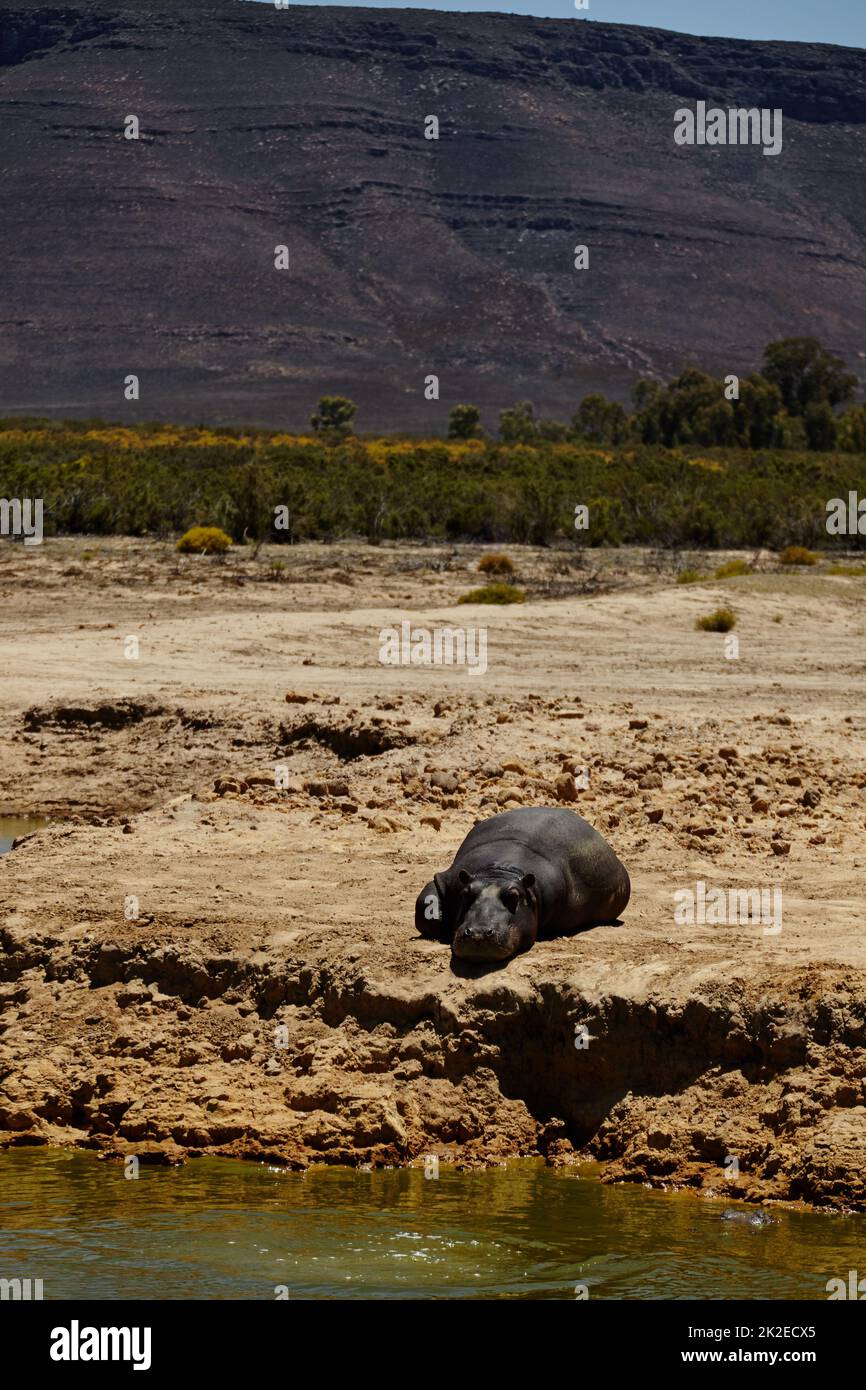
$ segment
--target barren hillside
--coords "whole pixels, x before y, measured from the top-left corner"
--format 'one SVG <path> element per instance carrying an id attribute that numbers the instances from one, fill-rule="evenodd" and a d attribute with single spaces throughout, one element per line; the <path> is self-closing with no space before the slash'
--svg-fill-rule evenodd
<path id="1" fill-rule="evenodd" d="M 643 28 L 516 16 L 257 5 L 237 0 L 191 0 L 178 4 L 91 0 L 32 7 L 0 0 L 3 318 L 0 396 L 3 411 L 277 425 L 302 423 L 319 393 L 341 390 L 359 402 L 358 426 L 442 430 L 450 405 L 466 398 L 493 412 L 525 396 L 548 415 L 569 415 L 582 393 L 600 387 L 623 396 L 639 375 L 673 373 L 690 359 L 714 371 L 750 371 L 772 337 L 812 332 L 864 372 L 862 325 L 866 316 L 866 51 L 827 46 L 706 39 Z M 785 146 L 775 159 L 756 148 L 684 148 L 673 143 L 675 109 L 698 101 L 783 109 Z M 137 404 L 122 397 L 126 373 L 141 377 Z M 424 377 L 440 376 L 440 401 L 424 400 Z M 573 269 L 577 244 L 590 247 L 590 269 Z M 140 139 L 123 138 L 126 116 L 138 116 Z M 276 245 L 289 247 L 289 269 L 274 269 Z M 439 119 L 439 140 L 424 139 L 425 119 Z"/>

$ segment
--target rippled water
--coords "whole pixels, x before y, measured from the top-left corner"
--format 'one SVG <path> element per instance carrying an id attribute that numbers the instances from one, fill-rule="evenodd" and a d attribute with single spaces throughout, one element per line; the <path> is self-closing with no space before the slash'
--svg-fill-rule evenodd
<path id="1" fill-rule="evenodd" d="M 724 1211 L 750 1209 L 684 1195 L 601 1185 L 592 1169 L 551 1170 L 534 1161 L 518 1161 L 507 1168 L 462 1174 L 442 1167 L 439 1179 L 426 1179 L 421 1169 L 368 1172 L 329 1168 L 298 1175 L 260 1165 L 202 1158 L 177 1169 L 141 1167 L 138 1180 L 125 1180 L 122 1167 L 80 1153 L 22 1150 L 0 1154 L 0 1277 L 42 1278 L 45 1298 L 144 1298 L 273 1299 L 282 1285 L 290 1298 L 457 1298 L 574 1299 L 576 1285 L 585 1284 L 592 1299 L 827 1299 L 826 1281 L 859 1267 L 866 1276 L 866 1218 L 774 1212 L 777 1223 L 760 1227 L 721 1218 Z"/>
<path id="2" fill-rule="evenodd" d="M 41 828 L 48 824 L 47 820 L 34 817 L 0 817 L 0 855 L 7 853 L 11 850 L 15 838 L 19 837 Z"/>

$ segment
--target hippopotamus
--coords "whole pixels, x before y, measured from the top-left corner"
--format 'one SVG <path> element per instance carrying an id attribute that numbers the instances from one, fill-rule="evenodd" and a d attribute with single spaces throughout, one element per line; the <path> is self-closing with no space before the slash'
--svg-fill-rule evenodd
<path id="1" fill-rule="evenodd" d="M 450 941 L 454 957 L 479 962 L 503 961 L 529 949 L 539 936 L 549 936 L 616 920 L 630 899 L 629 874 L 602 835 L 572 810 L 560 806 L 508 810 L 476 824 L 461 844 L 449 870 L 435 874 L 416 899 L 415 926 L 424 937 Z"/>
<path id="2" fill-rule="evenodd" d="M 721 1215 L 720 1220 L 757 1227 L 779 1224 L 778 1219 L 768 1213 L 761 1211 L 746 1212 L 733 1209 L 727 1209 Z"/>

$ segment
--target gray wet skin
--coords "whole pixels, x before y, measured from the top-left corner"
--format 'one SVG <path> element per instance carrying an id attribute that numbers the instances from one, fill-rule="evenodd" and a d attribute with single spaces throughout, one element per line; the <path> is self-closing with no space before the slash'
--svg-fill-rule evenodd
<path id="1" fill-rule="evenodd" d="M 502 961 L 530 948 L 539 936 L 550 936 L 617 919 L 630 899 L 630 877 L 607 842 L 591 825 L 566 807 L 548 808 L 521 808 L 500 814 L 477 824 L 462 843 L 449 870 L 435 875 L 418 896 L 415 913 L 416 927 L 424 936 L 450 942 L 454 956 L 466 961 Z"/>

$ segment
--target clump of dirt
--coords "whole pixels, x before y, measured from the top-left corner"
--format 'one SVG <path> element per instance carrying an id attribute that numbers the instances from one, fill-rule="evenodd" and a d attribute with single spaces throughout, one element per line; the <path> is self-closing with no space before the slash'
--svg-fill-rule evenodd
<path id="1" fill-rule="evenodd" d="M 26 710 L 23 716 L 24 729 L 31 732 L 51 726 L 69 729 L 98 727 L 106 729 L 123 729 L 149 718 L 165 715 L 168 711 L 153 699 L 124 698 L 114 701 L 105 701 L 91 705 L 69 705 L 58 702 L 44 706 L 34 706 Z"/>
<path id="2" fill-rule="evenodd" d="M 193 732 L 206 731 L 211 731 L 220 727 L 221 721 L 211 714 L 186 710 L 181 708 L 176 711 L 176 715 L 182 727 Z"/>
<path id="3" fill-rule="evenodd" d="M 417 741 L 416 737 L 406 731 L 375 722 L 340 723 L 323 719 L 311 718 L 292 726 L 281 725 L 279 741 L 287 747 L 310 739 L 327 747 L 343 761 L 351 761 L 362 757 L 377 756 L 390 751 L 412 745 Z"/>

